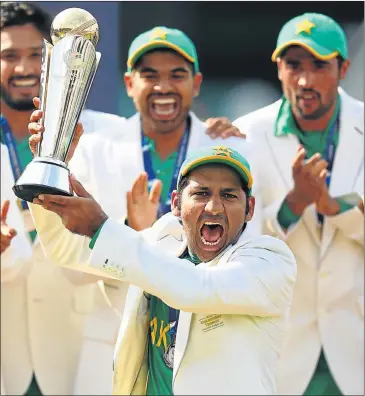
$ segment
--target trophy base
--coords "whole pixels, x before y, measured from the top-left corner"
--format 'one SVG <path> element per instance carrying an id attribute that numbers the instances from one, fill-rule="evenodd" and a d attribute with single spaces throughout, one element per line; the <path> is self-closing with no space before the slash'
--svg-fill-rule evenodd
<path id="1" fill-rule="evenodd" d="M 37 157 L 27 166 L 22 174 L 14 185 L 13 190 L 16 196 L 21 199 L 30 202 L 34 202 L 32 200 L 42 194 L 48 194 L 68 196 L 72 196 L 71 188 L 69 180 L 69 171 L 66 165 L 59 161 L 48 158 Z"/>

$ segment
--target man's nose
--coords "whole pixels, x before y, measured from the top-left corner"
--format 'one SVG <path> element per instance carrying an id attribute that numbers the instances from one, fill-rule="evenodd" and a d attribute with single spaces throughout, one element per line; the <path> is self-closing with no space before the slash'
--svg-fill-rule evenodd
<path id="1" fill-rule="evenodd" d="M 28 58 L 30 57 L 24 56 L 19 59 L 19 60 L 17 64 L 14 69 L 15 74 L 22 75 L 22 76 L 29 75 L 37 75 L 40 73 L 40 69 L 41 63 L 39 59 L 39 63 L 34 61 Z"/>
<path id="2" fill-rule="evenodd" d="M 205 211 L 213 215 L 221 214 L 224 210 L 224 209 L 221 198 L 219 197 L 211 197 L 207 203 L 205 207 Z"/>
<path id="3" fill-rule="evenodd" d="M 172 85 L 169 78 L 161 78 L 158 82 L 154 87 L 154 90 L 160 93 L 161 93 L 165 94 L 170 92 L 171 90 Z"/>
<path id="4" fill-rule="evenodd" d="M 312 88 L 313 86 L 314 77 L 312 72 L 306 71 L 301 74 L 298 81 L 298 85 L 302 88 Z"/>

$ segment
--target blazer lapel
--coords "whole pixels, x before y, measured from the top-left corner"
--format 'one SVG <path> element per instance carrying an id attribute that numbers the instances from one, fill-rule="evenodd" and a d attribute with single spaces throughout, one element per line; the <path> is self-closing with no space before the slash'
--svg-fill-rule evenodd
<path id="1" fill-rule="evenodd" d="M 187 152 L 187 156 L 188 155 L 194 150 L 200 147 L 201 139 L 201 137 L 205 135 L 206 126 L 200 121 L 194 113 L 190 112 L 189 114 L 191 118 L 191 124 L 189 140 Z"/>
<path id="2" fill-rule="evenodd" d="M 364 129 L 363 120 L 354 112 L 350 102 L 346 95 L 341 96 L 340 124 L 339 143 L 334 161 L 329 192 L 332 197 L 339 197 L 354 192 L 354 185 L 364 163 Z M 323 227 L 321 253 L 321 257 L 323 257 L 331 243 L 337 230 L 325 223 Z"/>

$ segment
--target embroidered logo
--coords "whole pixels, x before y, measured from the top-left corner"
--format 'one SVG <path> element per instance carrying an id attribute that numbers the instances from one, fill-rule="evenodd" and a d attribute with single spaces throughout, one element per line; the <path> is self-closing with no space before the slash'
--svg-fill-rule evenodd
<path id="1" fill-rule="evenodd" d="M 205 332 L 216 329 L 216 328 L 224 326 L 224 322 L 221 314 L 213 314 L 202 318 L 198 320 L 202 326 L 202 331 Z"/>

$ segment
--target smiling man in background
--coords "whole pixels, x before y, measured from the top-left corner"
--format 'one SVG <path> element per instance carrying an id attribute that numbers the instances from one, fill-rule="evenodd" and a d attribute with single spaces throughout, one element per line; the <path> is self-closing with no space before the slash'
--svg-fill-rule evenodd
<path id="1" fill-rule="evenodd" d="M 16 200 L 14 194 L 12 202 L 17 202 L 27 234 L 28 243 L 32 248 L 31 257 L 24 258 L 18 251 L 19 261 L 10 264 L 6 250 L 1 259 L 2 282 L 1 287 L 1 375 L 4 394 L 30 395 L 53 394 L 72 394 L 82 341 L 84 313 L 78 308 L 82 300 L 88 303 L 83 287 L 79 288 L 71 283 L 73 272 L 58 268 L 45 258 L 26 202 Z M 18 178 L 22 171 L 32 158 L 28 143 L 29 134 L 27 126 L 34 107 L 32 99 L 39 94 L 40 82 L 42 41 L 43 37 L 49 39 L 51 21 L 50 16 L 34 5 L 23 2 L 1 2 L 1 142 L 2 180 L 7 179 L 9 184 Z M 9 215 L 16 210 L 12 204 Z M 7 218 L 1 219 L 6 225 Z M 10 188 L 7 194 L 13 194 Z M 16 229 L 21 235 L 21 228 Z"/>

